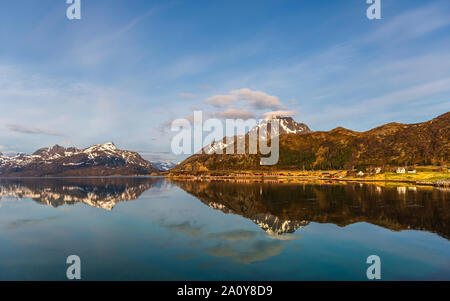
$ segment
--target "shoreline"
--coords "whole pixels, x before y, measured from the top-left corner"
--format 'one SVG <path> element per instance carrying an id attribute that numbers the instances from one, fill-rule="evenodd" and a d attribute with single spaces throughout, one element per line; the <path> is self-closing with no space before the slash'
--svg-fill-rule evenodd
<path id="1" fill-rule="evenodd" d="M 185 180 L 228 181 L 244 181 L 282 183 L 291 183 L 295 181 L 310 181 L 347 182 L 370 183 L 383 183 L 410 184 L 420 186 L 445 187 L 450 187 L 450 177 L 442 180 L 424 180 L 402 179 L 390 179 L 386 178 L 382 179 L 378 178 L 368 177 L 355 178 L 351 177 L 343 177 L 339 178 L 333 177 L 307 176 L 280 176 L 266 175 L 262 176 L 251 175 L 245 176 L 223 175 L 218 176 L 214 175 L 173 175 L 169 173 L 165 173 L 158 175 L 150 175 L 98 176 L 65 176 L 43 177 L 0 177 L 0 180 L 48 180 L 71 179 L 100 179 L 141 178 L 160 178 L 178 180 Z"/>
<path id="2" fill-rule="evenodd" d="M 119 175 L 115 176 L 55 176 L 33 177 L 0 177 L 0 180 L 15 179 L 102 179 L 127 178 L 164 178 L 167 176 L 163 175 L 126 175 L 120 176 L 122 175 Z"/>
<path id="3" fill-rule="evenodd" d="M 187 178 L 175 177 L 165 177 L 172 180 L 185 181 L 193 181 L 191 180 L 200 181 L 236 181 L 243 182 L 244 180 L 256 182 L 261 183 L 267 182 L 272 183 L 276 182 L 282 184 L 284 183 L 289 184 L 289 183 L 293 184 L 297 183 L 292 180 L 298 180 L 302 182 L 312 182 L 319 181 L 326 182 L 359 183 L 368 183 L 403 184 L 408 184 L 416 186 L 421 186 L 436 187 L 445 188 L 450 187 L 450 182 L 443 185 L 436 182 L 425 182 L 406 180 L 387 180 L 365 179 L 336 179 L 314 178 L 277 178 L 279 179 L 271 178 L 267 178 L 263 179 L 259 178 L 237 178 L 209 177 L 210 178 L 202 177 L 191 177 Z"/>
<path id="4" fill-rule="evenodd" d="M 442 177 L 442 173 L 436 173 L 432 176 L 439 178 L 437 179 L 416 176 L 416 179 L 411 179 L 411 175 L 404 175 L 410 178 L 388 178 L 393 175 L 381 174 L 376 176 L 354 177 L 348 177 L 342 176 L 338 177 L 330 176 L 312 176 L 276 175 L 256 175 L 252 174 L 240 175 L 234 175 L 231 173 L 228 175 L 184 175 L 170 174 L 170 173 L 164 176 L 169 179 L 182 180 L 222 180 L 227 181 L 232 180 L 241 181 L 245 180 L 254 181 L 269 181 L 287 182 L 298 181 L 325 181 L 348 182 L 391 183 L 400 183 L 417 185 L 422 186 L 445 187 L 450 187 L 450 173 Z M 343 171 L 334 171 L 332 172 L 339 173 Z M 399 174 L 394 176 L 399 177 Z"/>
<path id="5" fill-rule="evenodd" d="M 261 178 L 257 177 L 249 177 L 245 178 L 235 177 L 204 177 L 196 176 L 188 177 L 166 176 L 166 178 L 177 180 L 214 180 L 219 181 L 236 180 L 263 181 L 278 181 L 282 184 L 285 180 L 288 183 L 293 181 L 291 180 L 312 181 L 328 181 L 343 182 L 376 183 L 394 183 L 413 184 L 419 186 L 447 187 L 450 187 L 450 181 L 448 184 L 442 185 L 436 182 L 425 182 L 406 180 L 389 180 L 367 179 L 340 179 L 314 178 L 292 177 L 287 178 L 285 177 L 280 178 L 268 177 Z"/>

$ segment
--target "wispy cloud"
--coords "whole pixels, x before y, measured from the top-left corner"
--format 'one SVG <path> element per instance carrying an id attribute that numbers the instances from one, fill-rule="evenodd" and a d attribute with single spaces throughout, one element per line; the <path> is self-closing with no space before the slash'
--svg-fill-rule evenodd
<path id="1" fill-rule="evenodd" d="M 65 135 L 52 131 L 40 129 L 41 128 L 31 127 L 27 127 L 15 124 L 7 124 L 6 127 L 11 131 L 20 133 L 24 134 L 43 135 L 55 136 L 60 137 L 64 137 Z"/>
<path id="2" fill-rule="evenodd" d="M 450 92 L 450 78 L 447 78 L 435 81 L 416 86 L 413 86 L 402 89 L 373 98 L 363 99 L 355 104 L 347 106 L 329 106 L 319 114 L 315 114 L 309 117 L 311 121 L 316 121 L 321 120 L 323 116 L 327 116 L 328 120 L 341 120 L 355 116 L 365 115 L 383 109 L 392 108 L 393 105 L 399 106 L 412 106 L 415 101 L 427 98 L 447 92 Z M 450 107 L 450 100 L 448 100 L 443 103 L 444 107 Z"/>
<path id="3" fill-rule="evenodd" d="M 0 87 L 6 87 L 11 88 L 6 92 L 0 88 L 0 103 L 2 104 L 0 116 L 0 139 L 11 145 L 18 145 L 18 150 L 22 152 L 30 152 L 41 147 L 61 143 L 60 137 L 69 137 L 76 146 L 83 147 L 98 143 L 100 141 L 111 140 L 126 146 L 124 148 L 149 148 L 151 141 L 148 137 L 148 132 L 152 127 L 150 115 L 154 114 L 150 107 L 140 105 L 148 100 L 111 87 L 80 82 L 69 82 L 62 80 L 51 80 L 44 76 L 35 74 L 31 71 L 0 65 Z M 124 140 L 139 140 L 132 146 Z M 134 136 L 125 135 L 132 127 Z M 9 91 L 12 89 L 16 91 L 13 96 Z M 12 135 L 12 133 L 18 133 L 27 135 Z M 120 100 L 127 99 L 126 103 Z"/>
<path id="4" fill-rule="evenodd" d="M 7 225 L 7 229 L 10 230 L 28 226 L 29 227 L 33 227 L 39 224 L 50 222 L 61 218 L 63 216 L 49 216 L 51 217 L 47 217 L 39 219 L 25 219 L 17 220 L 12 222 Z"/>
<path id="5" fill-rule="evenodd" d="M 178 95 L 182 98 L 189 99 L 193 99 L 197 98 L 197 95 L 190 93 L 181 93 Z"/>
<path id="6" fill-rule="evenodd" d="M 215 95 L 206 99 L 205 102 L 206 102 L 213 105 L 217 107 L 224 107 L 228 106 L 232 104 L 237 100 L 237 96 L 235 95 Z"/>
<path id="7" fill-rule="evenodd" d="M 442 6 L 442 2 L 438 2 L 422 7 L 407 11 L 389 20 L 382 26 L 373 33 L 366 36 L 369 41 L 381 40 L 381 39 L 396 43 L 407 40 L 418 38 L 437 30 L 450 25 L 450 19 L 449 17 L 450 9 Z"/>
<path id="8" fill-rule="evenodd" d="M 366 100 L 360 106 L 375 105 L 381 105 L 396 104 L 406 102 L 408 102 L 440 93 L 450 91 L 450 78 L 445 78 L 439 80 L 422 84 L 418 86 L 414 86 L 399 90 L 382 96 Z"/>
<path id="9" fill-rule="evenodd" d="M 73 49 L 70 56 L 71 60 L 76 60 L 78 63 L 88 67 L 91 66 L 95 66 L 102 63 L 110 57 L 118 54 L 121 48 L 116 46 L 124 44 L 123 39 L 127 37 L 132 30 L 140 23 L 155 13 L 158 9 L 153 8 L 142 14 L 132 19 L 127 23 L 109 33 L 95 38 L 88 43 L 84 43 L 80 46 Z"/>
<path id="10" fill-rule="evenodd" d="M 255 110 L 270 109 L 274 109 L 281 108 L 284 106 L 280 100 L 277 96 L 270 95 L 264 92 L 256 90 L 252 90 L 248 88 L 243 88 L 230 91 L 229 94 L 224 94 L 214 95 L 206 99 L 204 101 L 217 107 L 227 107 L 239 101 L 241 106 L 247 104 Z"/>
<path id="11" fill-rule="evenodd" d="M 247 110 L 229 109 L 223 112 L 211 113 L 207 114 L 211 117 L 215 117 L 227 119 L 244 119 L 255 118 L 255 114 Z"/>

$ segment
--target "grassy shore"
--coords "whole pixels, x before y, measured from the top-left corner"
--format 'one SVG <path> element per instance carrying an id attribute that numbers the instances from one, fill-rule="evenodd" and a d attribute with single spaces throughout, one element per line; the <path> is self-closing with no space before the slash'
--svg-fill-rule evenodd
<path id="1" fill-rule="evenodd" d="M 431 182 L 442 180 L 446 180 L 450 179 L 450 174 L 442 172 L 421 172 L 414 174 L 401 174 L 391 173 L 387 172 L 389 173 L 380 174 L 372 176 L 369 176 L 366 178 L 375 180 L 394 181 L 433 181 Z"/>
<path id="2" fill-rule="evenodd" d="M 291 181 L 296 180 L 327 180 L 350 181 L 373 182 L 398 182 L 418 184 L 431 185 L 437 184 L 439 181 L 450 182 L 450 174 L 447 168 L 429 166 L 427 167 L 421 167 L 416 169 L 416 173 L 409 173 L 399 174 L 392 172 L 368 173 L 358 176 L 355 171 L 351 172 L 344 170 L 335 170 L 307 171 L 291 170 L 269 171 L 226 171 L 206 172 L 195 174 L 189 174 L 179 175 L 169 174 L 168 177 L 181 178 L 203 178 L 226 179 L 258 179 L 281 180 L 279 181 L 287 180 Z"/>

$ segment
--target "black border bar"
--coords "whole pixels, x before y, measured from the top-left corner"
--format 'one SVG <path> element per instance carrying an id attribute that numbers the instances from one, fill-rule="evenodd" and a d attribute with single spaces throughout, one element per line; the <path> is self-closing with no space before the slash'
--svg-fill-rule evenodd
<path id="1" fill-rule="evenodd" d="M 404 294 L 413 296 L 421 290 L 432 290 L 433 294 L 440 290 L 447 292 L 450 287 L 450 282 L 395 282 L 373 281 L 349 282 L 307 282 L 285 281 L 264 282 L 208 281 L 190 281 L 186 282 L 180 281 L 168 282 L 170 281 L 140 282 L 129 281 L 119 282 L 102 282 L 68 281 L 66 282 L 0 282 L 0 290 L 4 292 L 9 290 L 15 294 L 29 293 L 44 296 L 51 294 L 56 297 L 62 294 L 84 298 L 89 294 L 89 298 L 95 295 L 103 297 L 110 296 L 142 294 L 144 296 L 165 296 L 169 298 L 182 298 L 193 297 L 197 299 L 225 298 L 237 297 L 246 298 L 250 297 L 261 298 L 276 298 L 292 296 L 306 297 L 305 292 L 321 295 L 326 294 L 334 295 L 346 294 L 363 290 L 365 295 L 384 297 L 387 290 L 399 290 Z M 192 296 L 178 295 L 179 290 L 187 288 L 210 288 L 209 298 L 202 295 Z M 244 292 L 243 287 L 266 287 L 266 294 L 237 294 L 238 291 Z M 268 294 L 268 287 L 271 287 L 272 294 Z M 222 295 L 225 290 L 228 294 Z M 264 290 L 260 289 L 260 293 Z"/>

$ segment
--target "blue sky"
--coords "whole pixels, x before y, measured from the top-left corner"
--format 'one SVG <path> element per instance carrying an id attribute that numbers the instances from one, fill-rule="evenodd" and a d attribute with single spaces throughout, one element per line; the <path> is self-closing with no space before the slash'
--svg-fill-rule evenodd
<path id="1" fill-rule="evenodd" d="M 289 111 L 297 121 L 305 122 L 314 130 L 330 130 L 338 126 L 363 131 L 391 121 L 409 123 L 426 121 L 450 110 L 450 1 L 382 0 L 382 20 L 367 20 L 365 0 L 332 1 L 264 0 L 190 1 L 82 0 L 82 20 L 67 20 L 65 0 L 5 0 L 0 5 L 0 152 L 20 151 L 29 153 L 40 147 L 57 144 L 84 147 L 113 140 L 119 148 L 139 151 L 149 159 L 174 158 L 168 153 L 172 133 L 167 126 L 174 119 L 187 117 L 200 108 L 207 116 L 226 117 L 260 117 L 270 111 Z"/>

